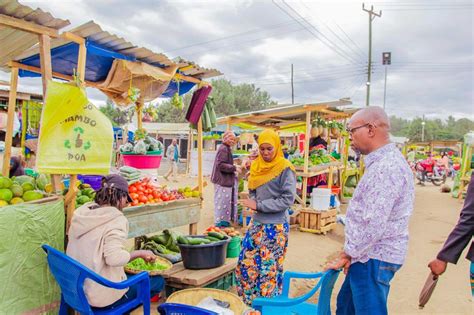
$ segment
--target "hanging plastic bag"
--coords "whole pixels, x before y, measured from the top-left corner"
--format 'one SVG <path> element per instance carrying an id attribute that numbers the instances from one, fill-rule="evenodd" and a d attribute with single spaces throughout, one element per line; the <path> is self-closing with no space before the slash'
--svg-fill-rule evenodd
<path id="1" fill-rule="evenodd" d="M 43 111 L 38 147 L 37 168 L 40 173 L 61 174 L 108 174 L 111 166 L 113 142 L 113 129 L 110 120 L 93 105 L 88 100 L 84 90 L 75 85 L 49 81 L 46 101 Z"/>

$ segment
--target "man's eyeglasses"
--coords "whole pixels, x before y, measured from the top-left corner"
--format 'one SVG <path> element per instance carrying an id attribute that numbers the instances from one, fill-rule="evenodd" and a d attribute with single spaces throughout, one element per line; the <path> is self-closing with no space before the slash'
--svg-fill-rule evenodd
<path id="1" fill-rule="evenodd" d="M 351 128 L 346 128 L 346 131 L 350 134 L 354 133 L 357 130 L 362 128 L 367 127 L 372 124 L 368 123 L 367 123 L 365 124 L 357 127 Z"/>

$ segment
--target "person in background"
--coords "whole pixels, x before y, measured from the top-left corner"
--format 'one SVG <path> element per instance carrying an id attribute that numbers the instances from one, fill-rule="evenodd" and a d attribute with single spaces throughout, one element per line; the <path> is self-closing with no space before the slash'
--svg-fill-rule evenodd
<path id="1" fill-rule="evenodd" d="M 236 142 L 236 135 L 231 131 L 226 131 L 223 136 L 223 144 L 219 146 L 216 156 L 211 177 L 211 181 L 214 185 L 214 221 L 216 226 L 230 226 L 230 222 L 237 222 L 238 211 L 237 210 L 238 188 L 238 183 L 237 176 L 241 171 L 240 167 L 234 165 L 232 154 L 232 146 L 234 146 Z"/>
<path id="2" fill-rule="evenodd" d="M 236 271 L 237 289 L 239 295 L 247 305 L 251 305 L 252 301 L 258 297 L 273 297 L 281 294 L 283 279 L 283 267 L 288 241 L 289 226 L 288 221 L 288 210 L 294 202 L 296 193 L 296 179 L 294 166 L 283 155 L 279 136 L 275 131 L 267 129 L 262 132 L 258 138 L 260 155 L 252 162 L 248 184 L 250 198 L 241 201 L 242 206 L 255 211 L 253 222 L 250 226 L 243 240 Z"/>
<path id="3" fill-rule="evenodd" d="M 354 149 L 365 155 L 364 161 L 366 169 L 347 208 L 344 249 L 338 260 L 330 264 L 327 269 L 344 269 L 346 277 L 337 297 L 337 314 L 387 314 L 387 302 L 390 286 L 390 282 L 405 260 L 409 240 L 408 224 L 413 209 L 414 197 L 414 186 L 413 175 L 403 155 L 389 139 L 390 122 L 385 112 L 380 107 L 369 107 L 358 111 L 350 119 L 347 128 Z"/>
<path id="4" fill-rule="evenodd" d="M 168 146 L 166 154 L 167 158 L 171 161 L 171 166 L 169 170 L 164 177 L 165 180 L 169 180 L 169 177 L 172 176 L 174 182 L 177 182 L 178 167 L 179 157 L 180 159 L 179 153 L 180 151 L 179 146 L 176 139 L 172 139 L 172 144 Z"/>
<path id="5" fill-rule="evenodd" d="M 422 180 L 419 184 L 424 185 L 426 179 L 426 175 L 429 173 L 435 172 L 434 171 L 434 167 L 436 162 L 434 158 L 433 159 L 433 154 L 430 152 L 427 153 L 428 157 L 425 160 L 421 161 L 420 164 L 423 168 L 422 175 Z"/>
<path id="6" fill-rule="evenodd" d="M 466 258 L 471 262 L 470 267 L 470 275 L 471 293 L 474 298 L 474 242 L 472 241 L 474 234 L 474 174 L 473 174 L 468 188 L 465 201 L 457 224 L 449 235 L 443 247 L 435 259 L 430 262 L 428 266 L 433 274 L 437 276 L 441 275 L 446 271 L 448 263 L 456 264 L 458 261 L 464 249 L 470 244 L 470 246 Z"/>
<path id="7" fill-rule="evenodd" d="M 285 159 L 288 159 L 289 157 L 289 153 L 288 151 L 289 149 L 287 145 L 283 145 L 282 149 L 284 156 Z"/>
<path id="8" fill-rule="evenodd" d="M 26 163 L 25 162 L 22 156 L 15 156 L 10 159 L 10 167 L 9 176 L 10 178 L 14 176 L 20 176 L 25 175 L 25 171 L 24 167 Z"/>
<path id="9" fill-rule="evenodd" d="M 411 165 L 415 163 L 415 161 L 416 153 L 414 149 L 409 149 L 409 150 L 406 157 L 409 164 Z"/>
<path id="10" fill-rule="evenodd" d="M 258 137 L 260 137 L 256 134 L 253 134 L 253 139 L 252 146 L 251 150 L 258 150 L 259 146 L 258 145 Z"/>
<path id="11" fill-rule="evenodd" d="M 137 258 L 141 258 L 152 263 L 157 257 L 149 250 L 138 250 L 129 252 L 124 248 L 128 238 L 129 224 L 123 213 L 123 209 L 132 200 L 128 194 L 128 182 L 119 175 L 114 174 L 103 177 L 101 189 L 96 193 L 95 202 L 88 203 L 76 209 L 73 215 L 69 232 L 69 239 L 66 254 L 103 277 L 114 282 L 120 282 L 128 279 L 123 269 L 127 263 Z M 129 300 L 135 298 L 138 293 L 138 288 L 134 286 L 124 290 L 117 290 L 104 287 L 90 280 L 86 280 L 84 287 L 87 300 L 91 306 L 112 309 L 117 307 Z M 158 294 L 164 288 L 164 279 L 160 276 L 151 276 L 150 281 L 151 296 Z"/>

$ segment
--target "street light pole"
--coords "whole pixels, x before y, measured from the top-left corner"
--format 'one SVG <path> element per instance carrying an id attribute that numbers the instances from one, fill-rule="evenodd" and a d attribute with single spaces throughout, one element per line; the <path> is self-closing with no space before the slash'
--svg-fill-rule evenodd
<path id="1" fill-rule="evenodd" d="M 382 55 L 382 64 L 385 65 L 385 74 L 384 91 L 383 108 L 385 111 L 386 97 L 387 77 L 387 66 L 391 64 L 391 52 L 383 52 Z"/>
<path id="2" fill-rule="evenodd" d="M 421 122 L 422 128 L 422 140 L 420 141 L 424 142 L 424 133 L 425 127 L 424 114 L 423 116 L 423 121 Z"/>

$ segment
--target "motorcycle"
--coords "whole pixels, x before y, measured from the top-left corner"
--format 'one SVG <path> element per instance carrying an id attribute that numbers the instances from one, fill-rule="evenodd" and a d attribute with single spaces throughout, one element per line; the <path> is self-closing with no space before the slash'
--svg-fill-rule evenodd
<path id="1" fill-rule="evenodd" d="M 437 172 L 433 171 L 435 166 L 430 169 L 428 169 L 424 167 L 422 162 L 420 161 L 421 162 L 417 162 L 415 166 L 416 176 L 419 182 L 418 183 L 422 185 L 426 182 L 432 182 L 435 186 L 439 186 L 445 183 L 446 181 L 447 176 L 447 172 L 445 168 L 443 167 L 439 167 L 437 168 Z M 425 176 L 422 175 L 425 174 Z"/>

